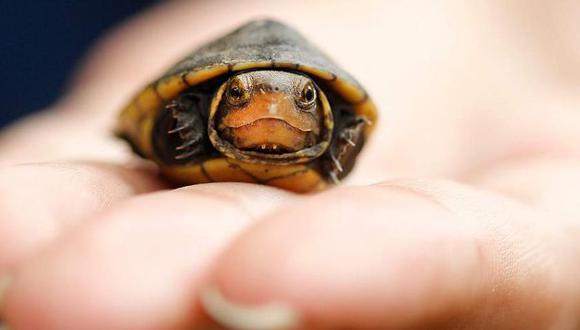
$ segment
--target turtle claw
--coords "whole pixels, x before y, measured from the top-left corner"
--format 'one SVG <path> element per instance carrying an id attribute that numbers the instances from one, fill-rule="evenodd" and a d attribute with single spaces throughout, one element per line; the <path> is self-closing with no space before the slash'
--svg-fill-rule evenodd
<path id="1" fill-rule="evenodd" d="M 349 129 L 349 131 L 345 131 L 341 132 L 340 137 L 343 140 L 349 145 L 352 147 L 356 147 L 356 143 L 352 140 L 352 133 Z"/>
<path id="2" fill-rule="evenodd" d="M 343 138 L 350 146 L 355 147 L 356 145 L 351 139 L 347 138 Z"/>
<path id="3" fill-rule="evenodd" d="M 189 128 L 192 125 L 188 124 L 185 124 L 185 125 L 177 127 L 173 129 L 168 131 L 168 134 L 174 134 L 182 131 Z"/>
<path id="4" fill-rule="evenodd" d="M 340 179 L 339 181 L 337 174 L 334 172 L 330 172 L 329 175 L 330 178 L 334 184 L 338 185 L 340 183 Z"/>
<path id="5" fill-rule="evenodd" d="M 190 140 L 183 143 L 183 144 L 177 147 L 176 148 L 177 152 L 178 151 L 184 150 L 196 144 L 197 142 L 197 140 Z"/>
<path id="6" fill-rule="evenodd" d="M 175 158 L 177 160 L 181 160 L 189 158 L 191 156 L 192 156 L 197 153 L 197 150 L 190 150 L 190 151 L 180 154 L 176 155 Z"/>
<path id="7" fill-rule="evenodd" d="M 331 154 L 330 156 L 335 168 L 339 173 L 343 172 L 343 168 L 342 165 L 337 157 L 335 157 L 331 152 Z"/>

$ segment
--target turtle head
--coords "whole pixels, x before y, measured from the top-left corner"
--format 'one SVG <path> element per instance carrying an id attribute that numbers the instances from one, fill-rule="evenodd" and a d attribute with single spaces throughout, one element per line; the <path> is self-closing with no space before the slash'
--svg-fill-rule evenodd
<path id="1" fill-rule="evenodd" d="M 312 79 L 303 75 L 282 71 L 251 71 L 232 76 L 222 85 L 214 97 L 210 114 L 210 138 L 215 147 L 227 156 L 243 160 L 267 162 L 296 162 L 305 161 L 320 156 L 328 146 L 332 129 L 332 113 L 325 96 Z"/>

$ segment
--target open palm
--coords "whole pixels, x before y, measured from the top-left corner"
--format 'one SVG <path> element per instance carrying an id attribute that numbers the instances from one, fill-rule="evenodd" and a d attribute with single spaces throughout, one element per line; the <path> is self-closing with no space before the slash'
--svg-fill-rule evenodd
<path id="1" fill-rule="evenodd" d="M 224 326 L 246 329 L 577 329 L 580 325 L 580 226 L 578 204 L 580 186 L 580 96 L 572 93 L 580 80 L 580 63 L 560 62 L 569 67 L 565 72 L 554 70 L 551 51 L 530 52 L 526 45 L 509 42 L 521 35 L 498 10 L 517 11 L 495 2 L 484 8 L 409 2 L 404 6 L 372 1 L 363 7 L 348 1 L 334 4 L 331 14 L 326 2 L 285 4 L 270 2 L 237 3 L 233 2 L 168 2 L 136 18 L 104 40 L 89 57 L 68 92 L 55 106 L 7 129 L 0 137 L 0 286 L 1 315 L 11 329 L 213 329 L 212 318 Z M 265 15 L 276 16 L 296 26 L 364 83 L 382 111 L 378 130 L 361 156 L 354 173 L 343 186 L 313 195 L 298 195 L 268 187 L 237 183 L 214 183 L 171 189 L 156 176 L 154 167 L 132 157 L 126 145 L 111 136 L 117 111 L 136 90 L 193 47 L 252 18 Z"/>

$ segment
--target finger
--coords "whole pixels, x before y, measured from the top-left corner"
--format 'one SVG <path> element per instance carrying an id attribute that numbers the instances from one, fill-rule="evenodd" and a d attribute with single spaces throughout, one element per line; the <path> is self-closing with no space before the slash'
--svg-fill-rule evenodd
<path id="1" fill-rule="evenodd" d="M 121 143 L 120 139 L 116 139 L 113 135 L 112 129 L 114 125 L 115 117 L 111 116 L 102 121 L 86 113 L 60 113 L 50 109 L 30 117 L 0 132 L 0 166 L 12 165 L 16 164 L 37 162 L 71 161 L 82 159 L 105 162 L 119 162 L 131 160 L 129 147 Z"/>
<path id="2" fill-rule="evenodd" d="M 576 159 L 548 158 L 516 160 L 499 165 L 471 179 L 471 182 L 483 188 L 500 192 L 546 211 L 568 217 L 572 221 L 580 224 L 580 210 L 578 206 L 578 197 L 580 193 L 580 162 Z"/>
<path id="3" fill-rule="evenodd" d="M 204 322 L 196 300 L 198 286 L 213 258 L 231 238 L 255 219 L 277 206 L 291 201 L 294 196 L 276 189 L 246 184 L 208 184 L 173 191 L 157 193 L 135 198 L 119 205 L 100 218 L 84 226 L 23 267 L 15 276 L 5 298 L 3 313 L 8 324 L 16 329 L 84 329 L 186 329 Z"/>
<path id="4" fill-rule="evenodd" d="M 164 188 L 164 185 L 145 169 L 133 169 L 119 165 L 99 163 L 45 163 L 0 167 L 0 274 L 12 269 L 60 235 L 92 215 L 108 208 L 120 201 L 135 195 Z"/>
<path id="5" fill-rule="evenodd" d="M 525 207 L 501 198 L 454 185 L 424 182 L 420 183 L 396 183 L 366 188 L 337 189 L 286 209 L 268 221 L 258 223 L 234 241 L 218 261 L 208 280 L 209 285 L 202 297 L 206 311 L 222 324 L 239 329 L 451 329 L 571 329 L 578 326 L 580 288 L 576 276 L 580 270 L 577 261 L 580 254 L 579 234 L 549 223 Z"/>

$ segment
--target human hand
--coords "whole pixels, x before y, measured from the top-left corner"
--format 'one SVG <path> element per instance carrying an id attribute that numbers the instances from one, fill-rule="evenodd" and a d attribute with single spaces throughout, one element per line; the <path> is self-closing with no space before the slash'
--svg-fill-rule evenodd
<path id="1" fill-rule="evenodd" d="M 0 138 L 0 273 L 8 284 L 1 301 L 3 317 L 12 329 L 204 329 L 212 326 L 207 312 L 226 325 L 233 322 L 246 329 L 304 328 L 315 329 L 577 329 L 580 325 L 580 213 L 577 200 L 580 184 L 579 98 L 573 94 L 579 65 L 568 62 L 563 73 L 553 68 L 549 50 L 529 52 L 525 45 L 512 46 L 511 40 L 520 36 L 501 13 L 532 13 L 503 7 L 500 1 L 485 8 L 420 3 L 401 6 L 371 1 L 366 7 L 346 1 L 330 9 L 327 4 L 234 3 L 168 2 L 133 20 L 101 43 L 72 83 L 70 92 L 55 106 L 6 130 Z M 345 185 L 316 195 L 296 195 L 269 187 L 234 183 L 204 184 L 172 190 L 159 180 L 152 168 L 130 158 L 128 148 L 110 136 L 116 113 L 130 94 L 194 46 L 264 12 L 295 25 L 360 79 L 382 110 L 380 126 Z"/>

